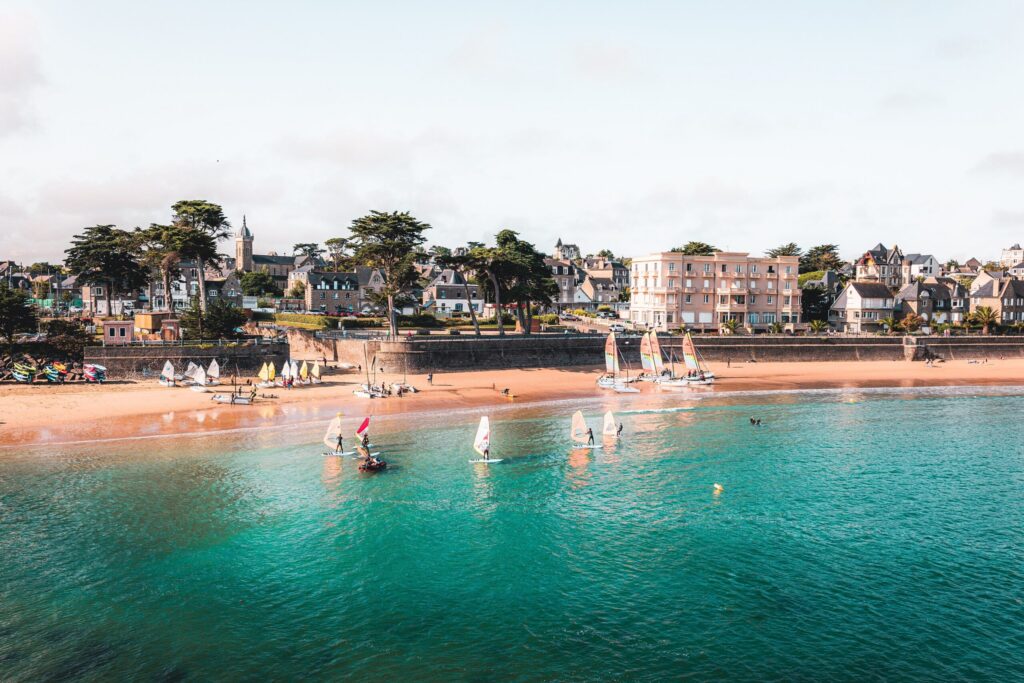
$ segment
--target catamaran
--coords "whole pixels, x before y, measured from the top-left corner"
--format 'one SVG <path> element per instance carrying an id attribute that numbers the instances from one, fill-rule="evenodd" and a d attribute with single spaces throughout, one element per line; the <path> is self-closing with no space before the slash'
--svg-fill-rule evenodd
<path id="1" fill-rule="evenodd" d="M 597 383 L 599 387 L 613 390 L 619 393 L 639 393 L 638 389 L 628 386 L 629 379 L 627 370 L 625 379 L 619 378 L 620 366 L 617 342 L 614 332 L 610 332 L 605 342 L 605 353 L 606 373 L 599 378 Z"/>
<path id="2" fill-rule="evenodd" d="M 660 386 L 667 388 L 711 385 L 714 381 L 714 375 L 707 367 L 700 356 L 689 332 L 684 335 L 682 350 L 684 363 L 686 368 L 686 376 L 661 381 Z"/>
<path id="3" fill-rule="evenodd" d="M 592 442 L 592 433 L 581 411 L 577 410 L 572 417 L 571 430 L 571 437 L 574 449 L 593 449 L 600 447 Z"/>
<path id="4" fill-rule="evenodd" d="M 619 434 L 618 429 L 618 425 L 612 411 L 607 411 L 604 416 L 604 420 L 602 433 L 605 438 L 618 438 Z"/>
<path id="5" fill-rule="evenodd" d="M 174 369 L 173 365 L 170 360 L 166 360 L 164 365 L 159 380 L 160 385 L 166 387 L 172 387 L 176 386 L 175 382 Z"/>
<path id="6" fill-rule="evenodd" d="M 501 462 L 502 459 L 490 458 L 490 447 L 491 439 L 489 421 L 488 416 L 482 416 L 475 436 L 473 445 L 474 449 L 481 457 L 480 459 L 472 459 L 468 462 L 475 463 L 492 463 Z"/>
<path id="7" fill-rule="evenodd" d="M 659 381 L 663 378 L 671 378 L 671 374 L 666 369 L 660 344 L 656 331 L 653 330 L 644 334 L 640 343 L 641 362 L 643 373 L 639 379 L 643 381 Z"/>

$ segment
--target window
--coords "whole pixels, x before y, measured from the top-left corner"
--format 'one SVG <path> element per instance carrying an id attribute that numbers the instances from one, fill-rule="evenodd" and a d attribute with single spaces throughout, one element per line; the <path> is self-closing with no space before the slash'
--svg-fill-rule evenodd
<path id="1" fill-rule="evenodd" d="M 706 279 L 704 279 L 703 282 L 703 288 L 708 289 L 706 288 L 710 288 L 710 280 Z"/>
<path id="2" fill-rule="evenodd" d="M 774 303 L 774 299 L 773 295 L 767 295 L 767 304 L 772 304 Z"/>
<path id="3" fill-rule="evenodd" d="M 791 297 L 785 295 L 783 305 L 786 306 L 790 306 L 791 301 Z"/>
<path id="4" fill-rule="evenodd" d="M 725 295 L 720 295 L 719 298 L 719 303 L 720 305 L 724 305 L 728 302 L 728 297 Z"/>
<path id="5" fill-rule="evenodd" d="M 758 282 L 754 280 L 750 280 L 748 284 L 749 288 L 753 289 L 756 288 L 757 283 Z"/>
<path id="6" fill-rule="evenodd" d="M 768 274 L 774 274 L 775 272 L 774 267 L 773 265 L 769 265 L 767 270 Z"/>
<path id="7" fill-rule="evenodd" d="M 691 263 L 687 263 L 685 266 L 685 270 L 688 272 L 691 272 L 692 270 L 692 265 Z"/>
<path id="8" fill-rule="evenodd" d="M 758 271 L 758 267 L 755 263 L 750 266 L 750 272 L 753 273 L 757 273 Z"/>
<path id="9" fill-rule="evenodd" d="M 691 304 L 692 302 L 692 297 L 690 294 L 686 294 L 684 298 L 684 303 L 687 304 Z"/>
<path id="10" fill-rule="evenodd" d="M 749 300 L 750 304 L 755 304 L 756 302 L 756 295 L 751 294 L 749 298 Z"/>
<path id="11" fill-rule="evenodd" d="M 721 267 L 721 271 L 722 273 L 726 273 L 727 271 L 727 266 L 726 264 L 722 264 Z"/>
<path id="12" fill-rule="evenodd" d="M 788 280 L 784 282 L 784 289 L 786 290 L 790 290 L 791 288 L 791 281 Z"/>
<path id="13" fill-rule="evenodd" d="M 767 283 L 767 287 L 770 291 L 771 290 L 775 288 L 775 281 L 773 280 L 768 280 Z"/>
<path id="14" fill-rule="evenodd" d="M 710 295 L 704 293 L 703 298 L 703 303 L 706 304 L 710 303 Z"/>
<path id="15" fill-rule="evenodd" d="M 703 269 L 705 273 L 710 273 L 711 271 L 711 264 L 709 263 L 705 263 Z"/>
<path id="16" fill-rule="evenodd" d="M 690 287 L 692 287 L 692 279 L 687 278 L 685 281 L 685 286 L 689 288 Z"/>
<path id="17" fill-rule="evenodd" d="M 785 268 L 785 272 L 788 276 L 788 274 L 792 274 L 792 266 L 788 265 Z"/>
<path id="18" fill-rule="evenodd" d="M 121 337 L 125 337 L 126 335 L 126 328 L 124 327 L 119 327 L 118 329 L 120 338 Z"/>
<path id="19" fill-rule="evenodd" d="M 759 324 L 759 314 L 752 312 L 748 314 L 748 320 L 749 324 Z"/>
<path id="20" fill-rule="evenodd" d="M 735 268 L 735 272 L 738 274 L 743 272 L 743 268 L 741 264 L 736 264 Z"/>
<path id="21" fill-rule="evenodd" d="M 326 293 L 325 291 L 321 291 L 320 294 L 320 298 L 321 300 L 325 300 L 326 298 Z"/>
<path id="22" fill-rule="evenodd" d="M 675 265 L 677 265 L 673 262 L 671 262 L 670 261 L 668 270 L 671 272 L 674 272 L 675 270 Z"/>

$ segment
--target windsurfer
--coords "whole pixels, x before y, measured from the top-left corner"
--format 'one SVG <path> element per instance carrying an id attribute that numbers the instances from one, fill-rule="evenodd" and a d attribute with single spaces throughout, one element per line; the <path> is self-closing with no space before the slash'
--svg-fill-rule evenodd
<path id="1" fill-rule="evenodd" d="M 594 445 L 594 438 L 593 431 L 592 429 L 588 427 L 587 432 L 588 441 L 588 445 Z"/>
<path id="2" fill-rule="evenodd" d="M 624 427 L 625 426 L 621 423 L 617 426 L 616 437 L 620 437 Z"/>

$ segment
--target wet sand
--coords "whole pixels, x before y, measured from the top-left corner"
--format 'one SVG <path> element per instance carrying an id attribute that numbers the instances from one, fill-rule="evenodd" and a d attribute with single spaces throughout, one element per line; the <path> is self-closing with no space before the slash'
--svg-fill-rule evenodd
<path id="1" fill-rule="evenodd" d="M 163 388 L 153 380 L 142 382 L 112 382 L 105 385 L 0 385 L 0 446 L 190 433 L 319 421 L 340 411 L 349 416 L 380 415 L 415 412 L 445 412 L 490 405 L 502 406 L 581 397 L 616 396 L 596 388 L 597 368 L 480 371 L 436 374 L 431 386 L 423 375 L 409 376 L 407 380 L 421 391 L 401 398 L 365 399 L 354 396 L 352 390 L 366 378 L 353 371 L 327 375 L 323 384 L 289 389 L 263 389 L 260 393 L 274 396 L 247 407 L 213 403 L 211 393 L 198 393 L 185 388 Z M 1024 385 L 1024 358 L 980 363 L 957 361 L 928 366 L 920 362 L 838 362 L 710 364 L 718 379 L 713 387 L 666 393 L 648 383 L 639 383 L 642 394 L 657 396 L 660 401 L 671 395 L 685 403 L 688 397 L 727 394 L 738 391 L 837 388 Z M 507 386 L 515 398 L 505 397 L 499 392 Z M 401 381 L 401 377 L 388 376 L 387 381 Z"/>

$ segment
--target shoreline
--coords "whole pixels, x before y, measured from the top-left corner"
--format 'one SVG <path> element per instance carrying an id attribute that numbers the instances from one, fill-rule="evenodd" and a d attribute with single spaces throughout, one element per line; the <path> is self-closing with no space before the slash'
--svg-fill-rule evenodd
<path id="1" fill-rule="evenodd" d="M 246 407 L 211 403 L 212 394 L 158 386 L 155 380 L 94 385 L 0 385 L 0 447 L 91 442 L 114 439 L 212 433 L 260 427 L 283 427 L 328 419 L 340 411 L 349 417 L 409 414 L 424 415 L 494 406 L 527 408 L 536 404 L 576 398 L 638 403 L 674 401 L 682 405 L 694 399 L 831 389 L 892 389 L 954 386 L 991 387 L 1024 385 L 1024 358 L 981 363 L 953 361 L 926 367 L 922 362 L 896 361 L 710 364 L 718 379 L 712 387 L 667 393 L 648 383 L 638 383 L 642 393 L 621 395 L 595 388 L 598 368 L 490 370 L 437 374 L 431 387 L 423 375 L 410 375 L 407 380 L 421 391 L 402 398 L 358 399 L 351 390 L 365 379 L 357 372 L 342 372 L 326 375 L 324 384 L 286 390 L 280 387 L 260 391 L 278 396 Z M 503 397 L 499 391 L 507 386 L 516 397 Z"/>

